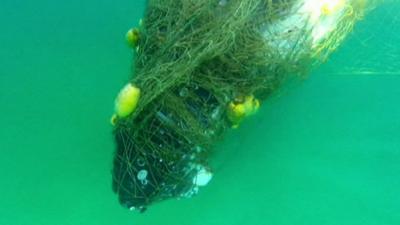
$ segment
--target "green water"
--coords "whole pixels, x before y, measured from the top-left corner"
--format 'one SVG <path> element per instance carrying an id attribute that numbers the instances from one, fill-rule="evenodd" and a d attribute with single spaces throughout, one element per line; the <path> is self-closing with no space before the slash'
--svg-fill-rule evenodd
<path id="1" fill-rule="evenodd" d="M 111 189 L 111 170 L 114 147 L 109 122 L 115 94 L 129 78 L 132 55 L 124 42 L 124 34 L 128 28 L 136 24 L 144 9 L 144 1 L 57 1 L 1 0 L 0 5 L 0 148 L 1 152 L 0 165 L 0 225 L 85 224 L 126 224 L 223 225 L 244 224 L 261 225 L 265 224 L 280 225 L 307 224 L 400 225 L 400 73 L 400 38 L 397 30 L 400 25 L 399 3 L 386 3 L 361 21 L 354 33 L 326 64 L 322 66 L 303 82 L 283 88 L 277 96 L 262 105 L 261 112 L 246 121 L 239 130 L 231 131 L 223 143 L 219 143 L 214 161 L 215 175 L 211 183 L 192 199 L 166 201 L 153 206 L 144 214 L 133 213 L 121 207 Z"/>

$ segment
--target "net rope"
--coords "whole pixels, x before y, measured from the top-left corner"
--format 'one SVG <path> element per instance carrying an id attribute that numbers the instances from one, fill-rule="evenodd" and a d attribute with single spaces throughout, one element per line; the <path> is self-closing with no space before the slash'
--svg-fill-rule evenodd
<path id="1" fill-rule="evenodd" d="M 144 211 L 149 204 L 170 198 L 189 197 L 197 193 L 199 186 L 196 180 L 200 174 L 211 170 L 208 165 L 214 143 L 222 138 L 223 134 L 234 125 L 229 116 L 229 106 L 247 105 L 246 100 L 253 106 L 270 96 L 283 82 L 291 77 L 304 76 L 312 68 L 325 60 L 335 50 L 345 37 L 353 28 L 355 22 L 363 17 L 364 8 L 358 5 L 363 0 L 356 0 L 347 6 L 344 14 L 340 17 L 337 29 L 313 47 L 309 39 L 311 31 L 309 27 L 299 26 L 289 30 L 281 31 L 273 25 L 290 16 L 298 1 L 286 0 L 149 0 L 140 30 L 140 37 L 134 63 L 134 73 L 131 83 L 141 89 L 141 94 L 138 106 L 132 114 L 125 118 L 121 118 L 116 122 L 114 131 L 117 148 L 115 153 L 113 175 L 113 189 L 118 194 L 121 204 L 129 208 Z M 276 45 L 282 40 L 295 40 L 280 46 Z"/>

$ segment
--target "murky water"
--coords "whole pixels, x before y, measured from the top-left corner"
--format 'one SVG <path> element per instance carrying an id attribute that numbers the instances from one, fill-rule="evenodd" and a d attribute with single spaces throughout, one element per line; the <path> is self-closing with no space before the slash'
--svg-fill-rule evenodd
<path id="1" fill-rule="evenodd" d="M 340 49 L 306 80 L 283 88 L 277 96 L 264 103 L 259 113 L 246 121 L 240 128 L 229 133 L 224 141 L 218 144 L 215 159 L 215 175 L 211 183 L 192 199 L 166 201 L 153 206 L 144 214 L 133 213 L 121 207 L 111 189 L 111 170 L 114 147 L 109 119 L 113 109 L 113 100 L 120 87 L 129 79 L 132 56 L 124 41 L 125 31 L 138 22 L 144 9 L 144 1 L 56 1 L 2 0 L 0 4 L 0 125 L 0 169 L 2 176 L 0 183 L 0 224 L 8 225 L 77 224 L 177 224 L 181 225 L 284 224 L 333 224 L 394 225 L 400 223 L 400 116 L 400 74 L 399 15 L 400 3 L 387 2 L 366 17 Z"/>

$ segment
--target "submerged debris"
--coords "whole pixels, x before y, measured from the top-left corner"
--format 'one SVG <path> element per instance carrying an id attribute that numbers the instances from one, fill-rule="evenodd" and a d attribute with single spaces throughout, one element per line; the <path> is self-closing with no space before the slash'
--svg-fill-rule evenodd
<path id="1" fill-rule="evenodd" d="M 135 73 L 129 85 L 123 91 L 117 101 L 116 115 L 113 120 L 116 145 L 113 173 L 113 190 L 118 194 L 121 204 L 128 208 L 143 211 L 151 204 L 170 198 L 190 197 L 196 194 L 201 186 L 206 185 L 213 176 L 208 164 L 213 144 L 228 128 L 235 127 L 247 116 L 256 112 L 262 100 L 271 95 L 289 76 L 305 74 L 313 66 L 326 58 L 352 29 L 353 25 L 363 12 L 361 0 L 337 0 L 333 1 L 315 0 L 149 0 L 140 30 L 135 29 L 128 32 L 127 38 L 131 45 L 138 48 L 135 59 Z M 129 99 L 124 98 L 128 95 L 133 97 Z"/>

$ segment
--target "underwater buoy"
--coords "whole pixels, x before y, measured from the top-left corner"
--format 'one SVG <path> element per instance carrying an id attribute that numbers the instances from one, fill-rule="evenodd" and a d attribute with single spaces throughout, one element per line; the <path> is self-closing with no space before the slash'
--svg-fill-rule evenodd
<path id="1" fill-rule="evenodd" d="M 143 212 L 150 205 L 167 199 L 196 196 L 200 188 L 209 184 L 213 176 L 209 163 L 212 149 L 216 141 L 220 139 L 227 130 L 238 127 L 245 118 L 257 112 L 261 102 L 274 93 L 289 76 L 302 75 L 327 58 L 338 46 L 352 29 L 355 23 L 365 12 L 366 0 L 284 0 L 276 1 L 252 0 L 149 0 L 140 29 L 132 29 L 125 35 L 130 46 L 137 47 L 140 39 L 140 51 L 135 52 L 135 71 L 130 83 L 121 90 L 115 102 L 115 113 L 111 120 L 113 125 L 116 148 L 113 165 L 113 191 L 118 194 L 120 203 L 127 208 Z"/>
<path id="2" fill-rule="evenodd" d="M 238 127 L 240 123 L 244 118 L 253 114 L 257 112 L 260 106 L 260 103 L 258 99 L 254 99 L 254 95 L 250 95 L 243 98 L 239 98 L 235 99 L 235 101 L 229 103 L 227 114 L 228 119 L 230 120 L 232 124 L 232 128 L 238 128 Z"/>
<path id="3" fill-rule="evenodd" d="M 115 125 L 118 118 L 124 118 L 131 114 L 136 108 L 140 97 L 140 89 L 129 83 L 122 88 L 117 97 L 115 101 L 115 114 L 112 116 L 111 121 L 111 125 Z"/>
<path id="4" fill-rule="evenodd" d="M 126 37 L 126 41 L 129 46 L 133 48 L 138 46 L 139 41 L 140 37 L 140 32 L 138 28 L 133 28 L 129 29 L 125 36 Z"/>

